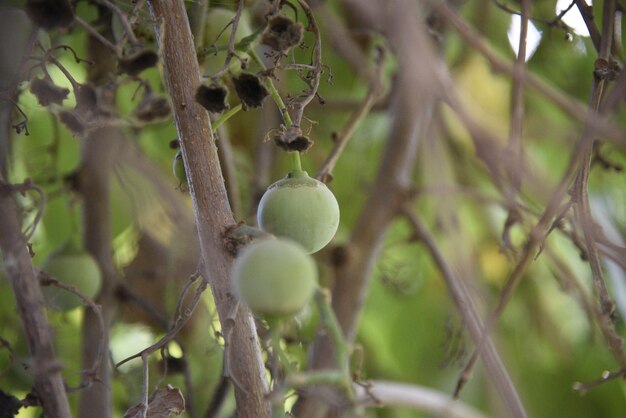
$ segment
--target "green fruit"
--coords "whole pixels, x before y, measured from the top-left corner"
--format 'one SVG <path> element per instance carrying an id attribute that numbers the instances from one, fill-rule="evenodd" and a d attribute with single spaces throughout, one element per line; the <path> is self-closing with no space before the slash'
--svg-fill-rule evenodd
<path id="1" fill-rule="evenodd" d="M 88 253 L 84 251 L 68 247 L 65 247 L 60 250 L 50 255 L 42 265 L 42 269 L 50 275 L 65 284 L 74 286 L 82 293 L 86 296 L 93 299 L 99 292 L 102 284 L 102 275 L 96 260 Z M 82 305 L 83 301 L 76 295 L 66 290 L 52 285 L 43 287 L 44 297 L 49 308 L 61 311 L 68 311 Z"/>
<path id="2" fill-rule="evenodd" d="M 292 315 L 303 309 L 312 297 L 317 286 L 317 267 L 312 257 L 308 255 L 300 245 L 292 241 L 280 239 L 265 239 L 251 244 L 243 249 L 238 256 L 231 271 L 231 280 L 234 291 L 245 304 L 256 314 L 274 318 Z"/>
<path id="3" fill-rule="evenodd" d="M 187 178 L 182 155 L 181 151 L 178 151 L 174 158 L 172 167 L 174 175 L 179 182 L 179 186 L 183 186 L 187 184 Z"/>
<path id="4" fill-rule="evenodd" d="M 263 230 L 277 236 L 291 239 L 302 245 L 308 253 L 315 253 L 327 245 L 334 236 L 338 228 L 340 216 L 339 207 L 335 197 L 325 184 L 308 176 L 306 172 L 300 171 L 298 172 L 290 172 L 286 177 L 271 185 L 262 197 L 259 206 L 257 216 L 259 227 Z"/>

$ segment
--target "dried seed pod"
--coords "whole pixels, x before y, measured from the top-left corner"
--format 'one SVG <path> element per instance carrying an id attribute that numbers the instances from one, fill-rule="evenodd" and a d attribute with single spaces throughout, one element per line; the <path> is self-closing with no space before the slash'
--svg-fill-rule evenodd
<path id="1" fill-rule="evenodd" d="M 286 151 L 293 151 L 304 152 L 308 150 L 313 144 L 312 140 L 306 136 L 302 134 L 301 130 L 297 126 L 293 126 L 288 129 L 274 136 L 274 140 L 275 144 L 281 148 Z"/>
<path id="2" fill-rule="evenodd" d="M 31 80 L 30 87 L 31 93 L 36 96 L 40 105 L 47 106 L 52 103 L 61 105 L 69 93 L 69 89 L 57 86 L 48 78 L 38 79 Z"/>
<path id="3" fill-rule="evenodd" d="M 263 99 L 269 94 L 267 90 L 256 75 L 249 73 L 242 73 L 240 76 L 232 79 L 237 93 L 242 103 L 244 110 L 248 108 L 255 108 L 261 106 Z"/>
<path id="4" fill-rule="evenodd" d="M 304 29 L 301 23 L 295 22 L 283 15 L 276 15 L 270 19 L 266 28 L 261 37 L 261 43 L 266 45 L 276 51 L 284 52 L 295 46 L 299 45 L 302 41 Z"/>
<path id="5" fill-rule="evenodd" d="M 139 74 L 146 69 L 155 66 L 158 61 L 158 56 L 156 52 L 148 49 L 144 49 L 136 52 L 136 53 L 123 57 L 119 59 L 119 66 L 120 72 L 135 76 Z"/>
<path id="6" fill-rule="evenodd" d="M 67 0 L 28 0 L 25 7 L 27 15 L 35 25 L 46 30 L 65 27 L 69 26 L 74 21 L 74 11 L 69 1 Z"/>
<path id="7" fill-rule="evenodd" d="M 274 143 L 286 151 L 293 151 L 304 152 L 308 150 L 313 145 L 313 141 L 312 141 L 307 137 L 303 135 L 299 135 L 294 138 L 290 138 L 288 142 L 287 138 L 282 134 L 274 136 Z"/>
<path id="8" fill-rule="evenodd" d="M 228 104 L 226 102 L 227 91 L 225 87 L 217 84 L 213 84 L 209 86 L 204 85 L 198 86 L 195 96 L 195 100 L 208 111 L 215 113 L 220 113 L 229 108 Z"/>

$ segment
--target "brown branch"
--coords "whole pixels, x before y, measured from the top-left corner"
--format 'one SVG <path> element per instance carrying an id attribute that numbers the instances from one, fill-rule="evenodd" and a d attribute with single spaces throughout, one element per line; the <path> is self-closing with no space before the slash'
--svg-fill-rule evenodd
<path id="1" fill-rule="evenodd" d="M 596 50 L 599 52 L 601 48 L 601 36 L 594 19 L 593 12 L 593 6 L 587 4 L 585 0 L 573 0 L 575 3 L 586 25 L 590 35 L 593 44 Z"/>
<path id="2" fill-rule="evenodd" d="M 604 135 L 622 146 L 626 146 L 626 139 L 621 128 L 596 113 L 592 113 L 576 99 L 553 87 L 527 71 L 520 72 L 506 61 L 498 56 L 488 45 L 485 39 L 472 28 L 453 10 L 444 2 L 439 2 L 435 0 L 421 0 L 433 8 L 454 27 L 459 35 L 472 47 L 484 57 L 495 71 L 504 73 L 518 79 L 545 97 L 568 114 L 583 122 L 599 134 Z"/>
<path id="3" fill-rule="evenodd" d="M 32 263 L 27 243 L 20 227 L 17 209 L 12 192 L 8 189 L 0 176 L 0 247 L 8 279 L 12 289 L 27 340 L 30 352 L 34 359 L 34 369 L 35 389 L 43 407 L 44 413 L 49 417 L 70 418 L 70 410 L 61 373 L 61 367 L 56 357 L 54 349 L 51 330 L 46 317 L 44 300 L 40 288 L 36 270 Z"/>
<path id="4" fill-rule="evenodd" d="M 228 275 L 233 261 L 223 245 L 222 233 L 227 226 L 235 223 L 228 201 L 209 119 L 205 110 L 194 101 L 195 91 L 201 82 L 199 68 L 183 1 L 179 0 L 153 0 L 149 3 L 165 69 L 164 80 L 170 95 L 196 218 L 202 258 L 202 276 L 210 282 L 222 327 L 230 330 L 225 346 L 226 356 L 229 360 L 229 370 L 231 379 L 237 382 L 235 392 L 238 414 L 242 416 L 267 417 L 270 412 L 270 406 L 265 397 L 268 387 L 254 322 L 249 312 L 241 306 L 231 318 L 236 301 L 232 292 Z"/>
<path id="5" fill-rule="evenodd" d="M 524 84 L 519 78 L 513 79 L 512 96 L 512 105 L 509 138 L 509 147 L 512 152 L 515 166 L 512 172 L 514 176 L 511 180 L 514 190 L 519 190 L 521 186 L 522 163 L 523 153 L 523 145 L 522 138 L 523 134 L 524 112 Z M 520 33 L 518 52 L 514 66 L 517 72 L 521 73 L 526 71 L 526 62 L 527 40 L 530 11 L 530 0 L 521 0 Z"/>
<path id="6" fill-rule="evenodd" d="M 370 84 L 370 88 L 364 100 L 351 116 L 347 123 L 340 131 L 333 136 L 334 146 L 318 171 L 316 178 L 325 183 L 332 181 L 332 172 L 347 144 L 361 122 L 369 113 L 373 106 L 383 93 L 382 86 L 380 79 L 382 64 L 382 58 L 378 60 L 376 74 L 377 82 Z M 385 54 L 381 49 L 380 54 Z"/>
<path id="7" fill-rule="evenodd" d="M 416 236 L 426 247 L 443 276 L 453 301 L 462 317 L 465 324 L 468 328 L 474 342 L 482 345 L 482 350 L 479 351 L 486 368 L 511 415 L 515 417 L 523 417 L 527 415 L 505 367 L 487 333 L 469 292 L 463 282 L 445 260 L 434 239 L 430 233 L 415 214 L 407 208 L 403 208 L 403 214 L 410 223 Z"/>
<path id="8" fill-rule="evenodd" d="M 82 198 L 83 226 L 83 240 L 85 248 L 97 261 L 103 276 L 102 286 L 96 301 L 101 307 L 102 318 L 104 322 L 104 335 L 101 334 L 98 315 L 90 309 L 85 310 L 82 324 L 81 359 L 83 369 L 89 369 L 98 359 L 101 343 L 108 352 L 109 342 L 109 333 L 117 307 L 115 292 L 119 279 L 113 258 L 112 237 L 111 190 L 110 183 L 112 171 L 125 141 L 122 129 L 107 125 L 109 120 L 90 130 L 81 143 L 81 160 L 77 178 L 77 188 Z M 99 38 L 88 36 L 87 47 L 89 58 L 94 64 L 88 67 L 88 82 L 99 90 L 98 106 L 114 114 L 116 88 L 107 83 L 117 74 L 117 54 L 109 49 Z M 85 418 L 93 417 L 93 411 L 98 411 L 99 417 L 106 418 L 112 417 L 112 372 L 108 361 L 101 361 L 97 373 L 98 384 L 92 385 L 81 392 L 78 409 L 78 417 Z M 111 26 L 100 26 L 100 38 L 113 39 Z M 99 9 L 100 13 L 110 17 L 110 12 L 106 9 Z"/>
<path id="9" fill-rule="evenodd" d="M 623 340 L 611 325 L 613 321 L 615 306 L 608 293 L 602 269 L 595 230 L 597 227 L 592 217 L 588 191 L 588 185 L 595 139 L 586 144 L 582 158 L 582 162 L 577 176 L 574 188 L 574 194 L 576 214 L 582 228 L 586 250 L 592 273 L 594 286 L 599 299 L 602 316 L 599 320 L 603 324 L 602 329 L 609 346 L 621 367 L 626 367 L 626 354 Z M 615 0 L 605 0 L 603 15 L 603 28 L 599 51 L 599 59 L 609 63 L 612 46 L 615 9 Z M 590 109 L 596 111 L 600 109 L 603 94 L 607 80 L 595 73 L 591 96 Z"/>

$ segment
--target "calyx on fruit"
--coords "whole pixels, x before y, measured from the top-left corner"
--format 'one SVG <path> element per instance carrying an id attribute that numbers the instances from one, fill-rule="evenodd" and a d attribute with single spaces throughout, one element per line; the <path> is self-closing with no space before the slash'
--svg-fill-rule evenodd
<path id="1" fill-rule="evenodd" d="M 87 252 L 70 243 L 62 247 L 50 255 L 44 262 L 41 269 L 45 271 L 50 275 L 65 284 L 75 286 L 79 291 L 89 298 L 93 298 L 99 293 L 102 283 L 102 275 L 96 260 Z M 43 291 L 44 297 L 49 308 L 61 311 L 69 311 L 83 304 L 82 300 L 76 295 L 64 289 L 52 285 L 43 287 Z"/>
<path id="2" fill-rule="evenodd" d="M 338 228 L 340 216 L 339 206 L 335 197 L 325 184 L 311 177 L 304 171 L 292 171 L 284 178 L 271 185 L 263 195 L 259 204 L 257 215 L 258 224 L 261 229 L 277 236 L 291 239 L 299 243 L 309 253 L 315 253 L 327 245 L 334 236 Z"/>
<path id="3" fill-rule="evenodd" d="M 278 318 L 295 314 L 305 307 L 313 295 L 317 286 L 318 276 L 316 264 L 300 245 L 292 241 L 283 239 L 265 239 L 251 243 L 239 253 L 231 271 L 231 282 L 233 289 L 240 299 L 256 314 L 265 316 L 269 318 Z"/>

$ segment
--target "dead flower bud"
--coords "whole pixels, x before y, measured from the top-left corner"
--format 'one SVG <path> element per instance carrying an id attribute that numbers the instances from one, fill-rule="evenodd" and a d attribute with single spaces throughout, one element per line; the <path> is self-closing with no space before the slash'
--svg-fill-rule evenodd
<path id="1" fill-rule="evenodd" d="M 302 133 L 298 127 L 293 126 L 285 131 L 283 131 L 274 136 L 274 141 L 277 146 L 286 151 L 292 151 L 305 152 L 313 145 L 313 141 Z"/>
<path id="2" fill-rule="evenodd" d="M 46 30 L 65 27 L 69 26 L 74 21 L 74 11 L 69 1 L 67 0 L 28 0 L 25 7 L 27 15 L 35 25 Z"/>
<path id="3" fill-rule="evenodd" d="M 264 98 L 269 94 L 267 90 L 256 75 L 249 73 L 243 73 L 238 77 L 232 79 L 237 93 L 242 103 L 244 109 L 260 107 Z"/>
<path id="4" fill-rule="evenodd" d="M 150 122 L 163 119 L 169 117 L 171 110 L 168 102 L 166 98 L 161 96 L 157 96 L 151 93 L 147 93 L 132 114 L 140 121 L 145 122 Z"/>
<path id="5" fill-rule="evenodd" d="M 268 25 L 261 37 L 261 43 L 266 45 L 276 51 L 284 52 L 291 48 L 300 44 L 302 40 L 304 29 L 301 23 L 295 22 L 283 15 L 276 15 L 269 20 Z"/>
<path id="6" fill-rule="evenodd" d="M 71 131 L 73 135 L 79 137 L 83 137 L 85 133 L 86 128 L 83 122 L 76 116 L 74 112 L 70 111 L 64 111 L 59 113 L 59 118 L 62 123 Z"/>
<path id="7" fill-rule="evenodd" d="M 61 105 L 69 93 L 68 89 L 57 86 L 48 78 L 44 78 L 40 79 L 38 78 L 31 81 L 30 86 L 30 90 L 33 95 L 35 95 L 40 105 L 47 106 L 52 103 Z"/>
<path id="8" fill-rule="evenodd" d="M 198 86 L 195 96 L 195 100 L 208 111 L 215 113 L 220 113 L 229 108 L 228 104 L 226 102 L 227 91 L 225 87 L 217 84 L 213 84 L 209 86 L 204 85 Z"/>
<path id="9" fill-rule="evenodd" d="M 139 74 L 146 69 L 153 67 L 158 63 L 158 56 L 156 52 L 148 49 L 144 49 L 130 55 L 119 59 L 119 68 L 121 72 L 134 76 Z"/>

